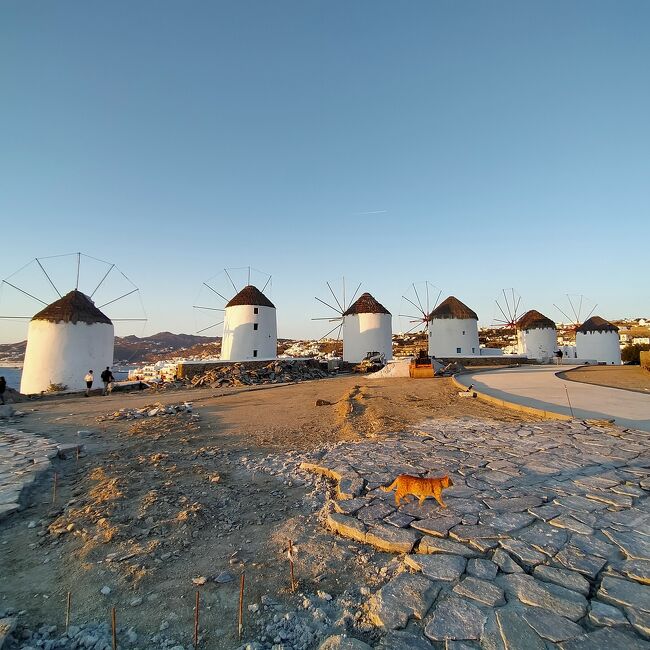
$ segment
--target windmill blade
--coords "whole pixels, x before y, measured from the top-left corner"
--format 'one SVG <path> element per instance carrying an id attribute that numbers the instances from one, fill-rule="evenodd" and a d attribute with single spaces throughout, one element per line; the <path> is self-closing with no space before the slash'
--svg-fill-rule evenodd
<path id="1" fill-rule="evenodd" d="M 265 290 L 269 283 L 270 281 L 271 283 L 272 276 L 269 275 L 269 277 L 265 283 L 262 289 L 262 292 L 263 294 Z"/>
<path id="2" fill-rule="evenodd" d="M 599 305 L 595 304 L 594 306 L 585 318 L 585 321 L 589 319 L 597 307 Z"/>
<path id="3" fill-rule="evenodd" d="M 421 316 L 417 316 L 405 314 L 398 314 L 399 317 L 404 317 L 414 319 L 418 319 L 416 320 L 423 321 L 427 319 L 423 319 Z M 410 321 L 413 322 L 415 321 Z"/>
<path id="4" fill-rule="evenodd" d="M 570 296 L 571 295 L 567 294 L 567 298 L 568 300 L 575 317 L 575 319 L 574 323 L 579 323 L 579 317 L 576 313 L 576 311 Z"/>
<path id="5" fill-rule="evenodd" d="M 567 322 L 572 323 L 571 319 L 559 306 L 554 303 L 553 305 L 567 320 Z"/>
<path id="6" fill-rule="evenodd" d="M 238 290 L 233 281 L 227 269 L 224 269 L 224 271 L 235 291 L 236 292 L 238 292 Z"/>
<path id="7" fill-rule="evenodd" d="M 511 306 L 510 305 L 504 288 L 502 291 L 504 298 L 505 303 L 505 307 L 508 312 L 508 318 L 509 322 L 512 322 Z"/>
<path id="8" fill-rule="evenodd" d="M 222 324 L 223 324 L 224 321 L 220 321 L 222 322 L 219 322 L 204 328 L 197 331 L 196 334 L 202 333 L 203 332 L 207 330 L 218 326 Z"/>
<path id="9" fill-rule="evenodd" d="M 214 293 L 224 300 L 226 303 L 230 300 L 217 291 L 212 287 L 205 282 L 201 283 Z"/>
<path id="10" fill-rule="evenodd" d="M 208 310 L 213 311 L 218 311 L 222 312 L 226 311 L 224 309 L 209 307 L 205 306 L 193 305 L 193 308 Z"/>
<path id="11" fill-rule="evenodd" d="M 430 313 L 429 310 L 429 285 L 428 281 L 425 282 L 426 294 L 426 306 L 427 310 L 426 312 L 427 314 Z"/>
<path id="12" fill-rule="evenodd" d="M 140 291 L 136 288 L 120 296 L 119 297 L 105 303 L 98 307 L 98 309 L 101 309 L 106 306 L 114 303 L 138 291 Z"/>
<path id="13" fill-rule="evenodd" d="M 62 298 L 61 294 L 46 271 L 38 258 L 35 258 L 39 266 L 45 275 L 49 282 L 56 292 L 59 297 Z"/>
<path id="14" fill-rule="evenodd" d="M 360 282 L 354 292 L 350 301 L 350 304 L 352 304 L 362 284 L 361 282 Z"/>
<path id="15" fill-rule="evenodd" d="M 321 341 L 328 337 L 329 335 L 330 334 L 338 328 L 339 330 L 342 328 L 343 324 L 342 322 L 339 326 L 338 323 L 336 326 L 329 331 L 323 336 L 318 340 Z"/>
<path id="16" fill-rule="evenodd" d="M 43 304 L 47 306 L 48 303 L 27 292 L 6 280 L 3 280 L 2 282 L 24 294 L 31 298 L 32 298 Z"/>
<path id="17" fill-rule="evenodd" d="M 326 284 L 336 303 L 339 307 L 341 311 L 341 312 L 345 311 L 343 307 L 341 305 L 339 301 L 331 287 L 330 283 L 326 281 Z"/>
<path id="18" fill-rule="evenodd" d="M 415 286 L 415 283 L 413 283 L 412 286 L 414 290 L 415 295 L 419 305 L 420 310 L 424 313 L 424 307 L 423 307 L 419 297 L 419 295 Z"/>
<path id="19" fill-rule="evenodd" d="M 504 323 L 509 323 L 508 317 L 506 315 L 498 301 L 495 300 L 495 302 L 500 311 L 504 318 Z"/>
<path id="20" fill-rule="evenodd" d="M 442 290 L 439 290 L 439 292 L 434 305 L 433 309 L 435 309 L 439 303 L 440 298 L 442 294 Z M 427 316 L 429 315 L 428 313 Z"/>
<path id="21" fill-rule="evenodd" d="M 424 310 L 423 310 L 416 304 L 408 298 L 406 296 L 402 296 L 402 298 L 411 304 L 416 310 L 421 311 L 422 314 L 428 317 L 428 314 L 425 314 Z"/>
<path id="22" fill-rule="evenodd" d="M 336 308 L 324 301 L 317 297 L 315 297 L 315 299 L 334 311 L 342 315 L 342 312 Z"/>
<path id="23" fill-rule="evenodd" d="M 112 264 L 99 283 L 92 292 L 89 297 L 92 298 L 93 296 L 103 283 L 106 279 L 112 270 L 115 266 L 115 264 Z"/>
<path id="24" fill-rule="evenodd" d="M 342 320 L 342 317 L 314 317 L 316 318 L 311 318 L 311 320 L 326 320 L 330 322 L 333 322 Z"/>
<path id="25" fill-rule="evenodd" d="M 417 324 L 405 332 L 404 334 L 407 334 L 418 328 L 423 325 L 422 322 L 418 322 Z M 425 328 L 423 326 L 423 333 Z"/>
<path id="26" fill-rule="evenodd" d="M 336 337 L 337 343 L 341 338 L 341 332 L 343 325 L 343 323 L 341 323 L 340 327 L 339 325 L 339 330 L 337 334 L 337 339 Z"/>

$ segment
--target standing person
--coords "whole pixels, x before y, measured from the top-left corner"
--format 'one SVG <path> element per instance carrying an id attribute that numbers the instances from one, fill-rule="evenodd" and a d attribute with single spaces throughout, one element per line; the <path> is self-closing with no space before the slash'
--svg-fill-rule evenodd
<path id="1" fill-rule="evenodd" d="M 7 387 L 6 381 L 4 376 L 0 376 L 0 403 L 4 405 L 5 403 L 5 399 L 4 395 Z"/>
<path id="2" fill-rule="evenodd" d="M 86 383 L 87 389 L 86 387 L 85 397 L 89 397 L 92 386 L 94 380 L 93 369 L 89 370 L 87 374 L 85 375 L 84 380 Z"/>
<path id="3" fill-rule="evenodd" d="M 105 367 L 107 368 L 101 373 L 101 379 L 104 385 L 102 395 L 105 396 L 111 392 L 111 385 L 114 380 L 114 377 L 109 367 Z"/>

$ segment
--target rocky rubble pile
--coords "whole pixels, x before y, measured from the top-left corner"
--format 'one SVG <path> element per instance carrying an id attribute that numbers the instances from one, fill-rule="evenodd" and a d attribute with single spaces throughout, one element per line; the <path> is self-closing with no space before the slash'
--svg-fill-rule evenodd
<path id="1" fill-rule="evenodd" d="M 192 387 L 223 387 L 295 382 L 326 378 L 328 373 L 315 366 L 292 360 L 278 360 L 269 363 L 263 367 L 251 369 L 247 368 L 241 363 L 211 369 L 202 374 L 191 378 Z"/>
<path id="2" fill-rule="evenodd" d="M 180 404 L 165 405 L 158 403 L 140 408 L 124 408 L 107 415 L 98 417 L 96 421 L 100 422 L 112 420 L 132 420 L 146 418 L 158 417 L 181 414 L 189 414 L 198 419 L 198 414 L 193 412 L 192 402 L 184 402 Z"/>
<path id="3" fill-rule="evenodd" d="M 80 626 L 70 625 L 67 631 L 58 629 L 56 625 L 43 625 L 36 630 L 32 630 L 20 623 L 20 615 L 24 613 L 11 610 L 0 613 L 0 646 L 5 650 L 35 650 L 39 648 L 47 650 L 62 649 L 79 649 L 112 650 L 111 630 L 108 623 L 88 623 Z M 117 648 L 133 648 L 142 647 L 173 650 L 185 650 L 185 646 L 181 645 L 177 640 L 157 634 L 147 639 L 138 634 L 134 628 L 117 627 Z M 4 623 L 6 634 L 2 635 Z"/>

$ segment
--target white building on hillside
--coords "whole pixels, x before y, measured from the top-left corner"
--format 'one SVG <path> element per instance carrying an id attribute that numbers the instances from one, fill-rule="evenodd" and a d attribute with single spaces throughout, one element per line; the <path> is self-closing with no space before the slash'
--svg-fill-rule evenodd
<path id="1" fill-rule="evenodd" d="M 252 285 L 248 285 L 233 297 L 227 304 L 225 309 L 224 326 L 221 354 L 221 359 L 231 361 L 262 360 L 275 359 L 277 355 L 277 328 L 276 309 L 272 302 L 258 289 Z"/>
<path id="2" fill-rule="evenodd" d="M 581 359 L 594 359 L 601 363 L 612 365 L 621 365 L 621 356 L 618 327 L 598 316 L 593 316 L 583 323 L 576 331 L 576 343 L 577 357 Z"/>
<path id="3" fill-rule="evenodd" d="M 90 369 L 94 371 L 96 387 L 100 384 L 100 373 L 113 363 L 114 341 L 114 328 L 110 319 L 97 308 L 89 297 L 77 290 L 73 290 L 35 315 L 30 322 L 20 390 L 25 394 L 33 394 L 45 391 L 53 384 L 65 385 L 68 390 L 82 390 L 86 388 L 84 377 Z"/>
<path id="4" fill-rule="evenodd" d="M 478 315 L 454 296 L 450 296 L 438 305 L 431 313 L 428 320 L 429 348 L 429 355 L 442 358 L 453 357 L 467 357 L 480 355 L 480 350 L 478 332 Z"/>
<path id="5" fill-rule="evenodd" d="M 536 310 L 529 310 L 518 320 L 516 325 L 517 335 L 517 350 L 518 354 L 523 354 L 532 359 L 545 360 L 550 361 L 558 348 L 557 341 L 557 332 L 555 323 L 551 320 Z"/>
<path id="6" fill-rule="evenodd" d="M 386 360 L 392 359 L 392 317 L 389 311 L 382 305 L 369 293 L 363 293 L 343 314 L 343 360 L 352 363 L 358 363 L 365 357 L 368 352 L 377 352 L 384 355 Z"/>

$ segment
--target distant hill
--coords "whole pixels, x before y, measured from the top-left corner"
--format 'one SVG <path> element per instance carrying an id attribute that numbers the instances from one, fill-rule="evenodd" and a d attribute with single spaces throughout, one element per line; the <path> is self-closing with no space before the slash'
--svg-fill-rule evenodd
<path id="1" fill-rule="evenodd" d="M 221 343 L 220 337 L 209 337 L 185 334 L 174 334 L 170 332 L 161 332 L 150 336 L 141 338 L 134 335 L 115 338 L 114 362 L 138 363 L 145 361 L 155 361 L 173 356 L 185 356 L 203 354 L 207 356 L 216 354 L 220 351 Z M 0 365 L 5 364 L 22 363 L 24 359 L 26 340 L 18 343 L 6 344 L 0 344 Z"/>

